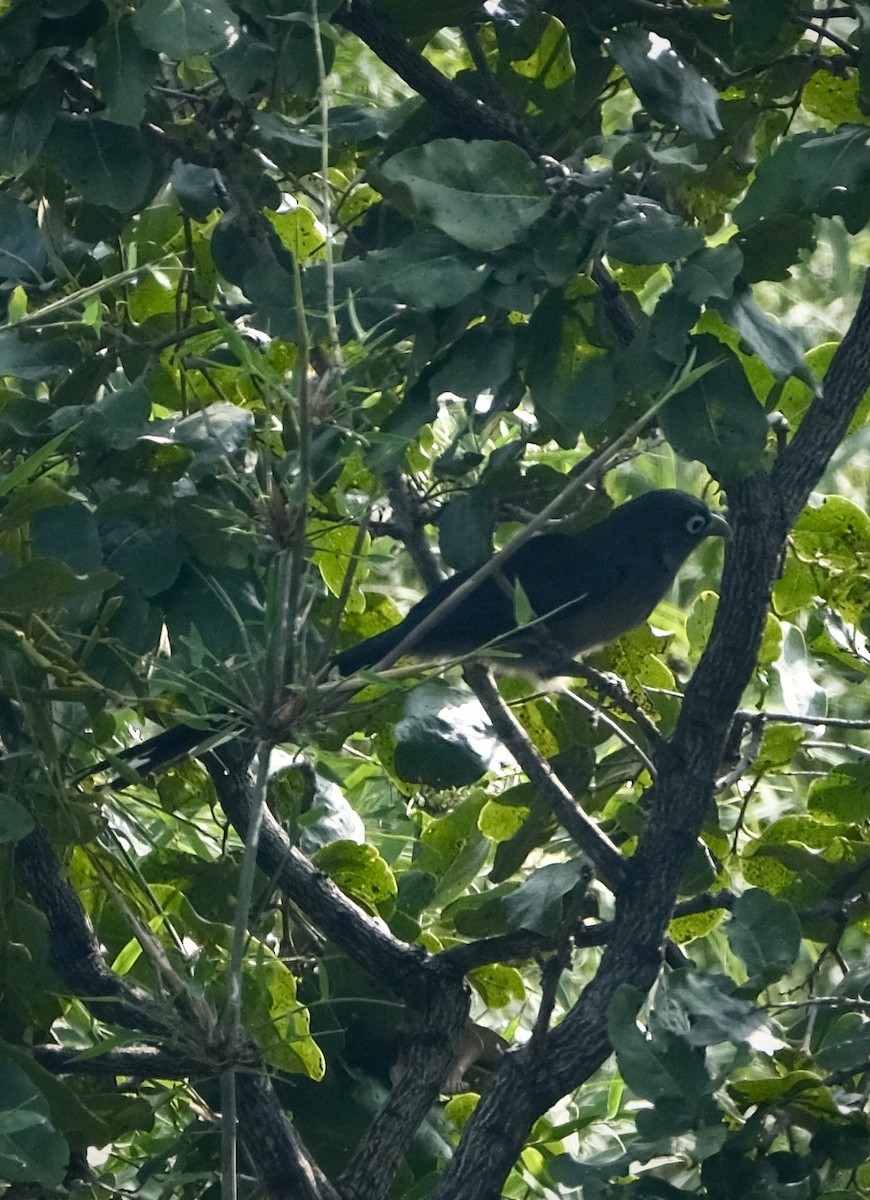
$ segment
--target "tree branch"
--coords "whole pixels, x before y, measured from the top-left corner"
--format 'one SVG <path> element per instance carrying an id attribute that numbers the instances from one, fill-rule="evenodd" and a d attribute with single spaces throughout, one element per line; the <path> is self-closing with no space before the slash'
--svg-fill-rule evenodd
<path id="1" fill-rule="evenodd" d="M 681 879 L 710 802 L 728 731 L 756 662 L 770 596 L 788 532 L 846 430 L 870 382 L 870 276 L 857 313 L 829 369 L 822 395 L 814 402 L 792 442 L 769 476 L 759 473 L 729 488 L 729 516 L 736 532 L 727 550 L 721 598 L 709 643 L 689 685 L 674 734 L 657 752 L 659 779 L 652 790 L 649 817 L 617 898 L 613 931 L 596 974 L 566 1018 L 549 1035 L 537 1059 L 525 1048 L 506 1055 L 493 1083 L 467 1125 L 460 1148 L 447 1167 L 436 1195 L 442 1200 L 498 1200 L 505 1177 L 517 1159 L 533 1122 L 552 1104 L 586 1080 L 608 1057 L 607 1010 L 617 988 L 625 982 L 646 993 L 657 978 L 663 941 Z"/>

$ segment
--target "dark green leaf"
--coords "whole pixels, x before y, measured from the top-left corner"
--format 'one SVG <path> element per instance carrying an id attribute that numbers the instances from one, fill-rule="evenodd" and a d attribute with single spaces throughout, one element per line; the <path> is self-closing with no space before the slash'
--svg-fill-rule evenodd
<path id="1" fill-rule="evenodd" d="M 708 1094 L 714 1086 L 705 1066 L 703 1055 L 683 1038 L 666 1030 L 654 1035 L 645 1032 L 638 1026 L 636 1018 L 643 997 L 637 990 L 621 984 L 608 1008 L 608 1031 L 623 1079 L 638 1097 L 655 1101 L 689 1099 Z"/>
<path id="2" fill-rule="evenodd" d="M 147 143 L 140 131 L 96 117 L 61 114 L 56 121 L 46 145 L 47 154 L 90 203 L 111 208 L 123 213 L 129 213 L 141 207 L 155 187 L 155 165 Z"/>
<path id="3" fill-rule="evenodd" d="M 392 296 L 401 303 L 425 310 L 444 308 L 454 305 L 480 289 L 490 275 L 492 268 L 470 257 L 456 241 L 434 229 L 407 237 L 397 246 L 369 254 L 349 281 L 352 287 L 357 286 L 366 293 Z"/>
<path id="4" fill-rule="evenodd" d="M 753 184 L 734 212 L 734 218 L 740 229 L 748 229 L 758 222 L 785 214 L 798 217 L 811 215 L 842 216 L 847 229 L 852 233 L 859 232 L 870 216 L 870 149 L 867 125 L 847 125 L 833 132 L 808 132 L 794 135 L 782 142 L 773 155 L 760 163 Z"/>
<path id="5" fill-rule="evenodd" d="M 170 177 L 170 183 L 185 213 L 196 221 L 204 223 L 214 210 L 227 203 L 225 190 L 219 172 L 213 168 L 183 162 L 179 160 L 174 164 Z"/>
<path id="6" fill-rule="evenodd" d="M 218 401 L 189 416 L 178 419 L 173 418 L 150 422 L 146 436 L 147 440 L 168 445 L 179 445 L 187 448 L 193 452 L 192 470 L 205 471 L 223 458 L 233 454 L 247 443 L 254 421 L 252 412 L 228 402 Z"/>
<path id="7" fill-rule="evenodd" d="M 0 1177 L 9 1182 L 21 1182 L 41 1185 L 48 1188 L 59 1188 L 63 1183 L 69 1159 L 69 1147 L 52 1123 L 49 1107 L 45 1098 L 23 1071 L 4 1055 L 0 1060 Z"/>
<path id="8" fill-rule="evenodd" d="M 414 212 L 468 248 L 486 252 L 501 250 L 522 238 L 534 222 L 546 212 L 550 202 L 543 179 L 530 163 L 527 155 L 517 146 L 507 142 L 467 141 L 448 139 L 429 142 L 424 146 L 402 151 L 386 161 L 382 169 L 385 179 L 408 196 Z"/>
<path id="9" fill-rule="evenodd" d="M 0 171 L 6 175 L 17 176 L 23 174 L 39 155 L 53 125 L 60 98 L 59 88 L 53 79 L 45 79 L 12 98 L 0 108 Z"/>
<path id="10" fill-rule="evenodd" d="M 32 549 L 35 556 L 58 559 L 64 562 L 78 575 L 85 575 L 99 570 L 104 564 L 96 520 L 90 509 L 81 503 L 71 503 L 66 505 L 42 508 L 34 514 L 31 523 Z"/>
<path id="11" fill-rule="evenodd" d="M 122 125 L 134 126 L 140 124 L 145 112 L 145 99 L 159 69 L 159 57 L 154 51 L 143 46 L 134 30 L 133 17 L 128 13 L 122 13 L 117 20 L 105 26 L 95 43 L 96 59 L 96 83 L 103 96 L 106 106 L 103 114 L 106 120 Z"/>
<path id="12" fill-rule="evenodd" d="M 17 801 L 10 796 L 0 793 L 0 844 L 6 844 L 19 841 L 33 829 L 34 823 L 31 814 Z"/>
<path id="13" fill-rule="evenodd" d="M 665 39 L 640 28 L 624 27 L 606 39 L 606 49 L 625 72 L 640 100 L 652 115 L 666 124 L 682 128 L 691 136 L 700 140 L 711 140 L 723 129 L 718 112 L 719 95 L 715 88 L 681 57 Z"/>
<path id="14" fill-rule="evenodd" d="M 499 745 L 477 700 L 467 692 L 452 687 L 438 680 L 432 680 L 412 690 L 406 699 L 404 715 L 396 727 L 395 769 L 400 778 L 438 788 L 461 787 L 474 782 L 486 772 Z"/>
<path id="15" fill-rule="evenodd" d="M 870 1021 L 857 1012 L 847 1012 L 836 1018 L 827 1029 L 816 1054 L 816 1062 L 822 1070 L 837 1072 L 864 1069 L 870 1056 Z"/>
<path id="16" fill-rule="evenodd" d="M 31 285 L 42 283 L 46 265 L 47 255 L 39 228 L 35 211 L 3 192 L 0 196 L 0 279 Z"/>
<path id="17" fill-rule="evenodd" d="M 100 528 L 105 547 L 107 565 L 144 597 L 154 596 L 168 589 L 176 581 L 184 558 L 181 546 L 175 534 L 160 526 L 141 524 L 138 520 L 120 517 L 100 519 Z"/>
<path id="18" fill-rule="evenodd" d="M 617 219 L 610 229 L 606 242 L 608 254 L 624 262 L 639 265 L 673 262 L 697 251 L 704 243 L 699 230 L 685 225 L 679 218 L 654 202 L 644 198 L 631 196 L 626 198 L 617 210 Z"/>
<path id="19" fill-rule="evenodd" d="M 552 936 L 558 933 L 566 918 L 566 903 L 569 905 L 578 886 L 585 892 L 590 876 L 588 863 L 581 857 L 566 862 L 547 864 L 532 872 L 521 885 L 504 897 L 501 902 L 508 929 L 523 929 Z"/>
<path id="20" fill-rule="evenodd" d="M 99 571 L 86 577 L 75 574 L 66 563 L 53 559 L 39 558 L 28 562 L 23 566 L 0 577 L 0 609 L 23 613 L 46 611 L 62 601 L 91 593 L 103 592 L 117 581 L 118 576 L 109 571 Z"/>
<path id="21" fill-rule="evenodd" d="M 738 1046 L 769 1024 L 766 1014 L 752 1002 L 735 995 L 737 984 L 726 976 L 719 974 L 706 975 L 693 969 L 679 969 L 668 974 L 657 991 L 651 1024 L 678 1034 L 692 1046 L 707 1046 L 726 1041 Z"/>
<path id="22" fill-rule="evenodd" d="M 134 28 L 143 46 L 165 55 L 172 61 L 183 60 L 195 55 L 216 54 L 229 47 L 237 32 L 235 15 L 225 0 L 145 0 L 133 17 Z"/>
<path id="23" fill-rule="evenodd" d="M 785 901 L 770 895 L 761 889 L 753 888 L 739 897 L 734 906 L 726 931 L 732 950 L 743 959 L 751 978 L 757 986 L 762 987 L 777 980 L 795 963 L 800 947 L 801 933 L 799 920 L 793 907 Z"/>
<path id="24" fill-rule="evenodd" d="M 670 443 L 683 458 L 701 460 L 714 476 L 722 480 L 737 480 L 757 470 L 763 462 L 768 430 L 765 414 L 750 385 L 740 362 L 730 350 L 715 339 L 707 336 L 693 340 L 698 348 L 697 365 L 722 360 L 698 380 L 667 402 L 661 414 L 661 425 Z"/>
<path id="25" fill-rule="evenodd" d="M 11 376 L 15 378 L 35 381 L 51 379 L 76 366 L 80 357 L 78 348 L 69 341 L 44 338 L 37 341 L 24 341 L 15 329 L 2 329 L 0 333 L 0 376 Z"/>
<path id="26" fill-rule="evenodd" d="M 748 287 L 742 285 L 727 299 L 711 298 L 710 303 L 741 336 L 742 340 L 752 353 L 757 354 L 778 379 L 784 379 L 791 375 L 796 375 L 812 385 L 812 377 L 804 361 L 803 347 L 792 332 L 760 309 Z"/>
<path id="27" fill-rule="evenodd" d="M 790 268 L 801 259 L 802 252 L 810 250 L 815 246 L 816 223 L 811 216 L 800 216 L 785 212 L 775 216 L 758 220 L 742 229 L 730 244 L 739 246 L 743 253 L 744 263 L 742 274 L 748 284 L 763 280 L 783 281 L 791 278 Z"/>

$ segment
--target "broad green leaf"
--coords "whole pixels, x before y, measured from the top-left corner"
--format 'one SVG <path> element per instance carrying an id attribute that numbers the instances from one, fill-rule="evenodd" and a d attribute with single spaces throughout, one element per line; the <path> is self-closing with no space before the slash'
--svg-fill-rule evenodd
<path id="1" fill-rule="evenodd" d="M 793 965 L 799 952 L 801 935 L 799 920 L 793 906 L 755 887 L 740 896 L 733 907 L 731 919 L 725 928 L 733 952 L 743 959 L 753 983 L 760 988 L 781 978 Z"/>
<path id="2" fill-rule="evenodd" d="M 397 895 L 397 887 L 395 878 L 387 863 L 373 846 L 346 840 L 332 841 L 321 848 L 313 858 L 314 865 L 326 872 L 337 886 L 371 915 L 377 915 L 382 907 L 391 906 Z"/>
<path id="3" fill-rule="evenodd" d="M 660 415 L 662 428 L 673 447 L 683 458 L 701 460 L 716 478 L 724 481 L 740 479 L 758 469 L 763 463 L 768 431 L 764 410 L 757 400 L 738 359 L 723 344 L 708 336 L 696 339 L 701 361 L 716 363 L 704 376 L 667 402 Z"/>
<path id="4" fill-rule="evenodd" d="M 801 100 L 802 107 L 807 111 L 835 125 L 867 123 L 867 119 L 861 109 L 859 103 L 859 73 L 853 73 L 848 77 L 836 75 L 824 68 L 814 72 L 807 81 L 802 91 Z"/>
<path id="5" fill-rule="evenodd" d="M 794 334 L 759 308 L 748 287 L 742 286 L 735 290 L 733 295 L 723 300 L 712 298 L 710 303 L 739 334 L 751 353 L 758 355 L 778 379 L 784 379 L 794 374 L 812 386 L 814 382 L 812 375 L 805 363 L 803 349 Z"/>
<path id="6" fill-rule="evenodd" d="M 833 769 L 825 778 L 813 780 L 808 801 L 809 811 L 825 821 L 861 825 L 868 817 L 868 795 L 870 791 L 870 764 L 858 762 L 842 764 Z"/>
<path id="7" fill-rule="evenodd" d="M 520 805 L 506 805 L 492 799 L 486 804 L 481 812 L 478 823 L 481 831 L 488 839 L 496 843 L 506 842 L 515 836 L 526 822 L 530 814 L 530 809 Z"/>
<path id="8" fill-rule="evenodd" d="M 151 597 L 167 590 L 177 579 L 184 557 L 178 537 L 172 530 L 159 525 L 150 525 L 120 514 L 116 517 L 100 517 L 100 531 L 106 555 L 106 565 L 142 596 Z"/>
<path id="9" fill-rule="evenodd" d="M 837 1072 L 863 1069 L 870 1057 L 870 1021 L 857 1012 L 846 1012 L 835 1019 L 826 1031 L 819 1046 L 815 1059 L 820 1068 L 827 1071 Z"/>
<path id="10" fill-rule="evenodd" d="M 130 213 L 142 206 L 149 197 L 156 183 L 155 172 L 157 166 L 148 143 L 138 129 L 112 123 L 100 117 L 66 114 L 60 114 L 46 144 L 46 154 L 90 203 L 114 209 L 121 213 Z"/>
<path id="11" fill-rule="evenodd" d="M 345 264 L 349 269 L 344 275 L 351 290 L 370 294 L 391 296 L 403 304 L 426 310 L 451 307 L 481 289 L 491 273 L 492 267 L 472 258 L 453 237 L 447 237 L 435 229 L 408 236 L 397 246 L 375 251 L 368 255 L 363 265 Z"/>
<path id="12" fill-rule="evenodd" d="M 32 381 L 53 379 L 76 366 L 80 358 L 80 351 L 71 341 L 43 338 L 36 340 L 24 340 L 15 329 L 0 329 L 0 376 L 8 376 Z"/>
<path id="13" fill-rule="evenodd" d="M 3 192 L 0 196 L 0 279 L 24 283 L 32 287 L 42 283 L 47 261 L 47 255 L 34 210 Z"/>
<path id="14" fill-rule="evenodd" d="M 122 125 L 137 126 L 145 115 L 145 100 L 159 69 L 159 56 L 142 44 L 136 34 L 133 23 L 135 18 L 128 13 L 122 13 L 117 20 L 105 26 L 96 42 L 96 84 L 106 104 L 104 115 L 107 120 Z"/>
<path id="15" fill-rule="evenodd" d="M 734 0 L 731 7 L 733 18 L 735 35 L 748 52 L 754 54 L 769 54 L 773 46 L 781 51 L 798 40 L 800 35 L 793 18 L 794 12 L 794 0 L 765 0 L 764 5 L 760 6 L 752 0 Z"/>
<path id="16" fill-rule="evenodd" d="M 510 1004 L 521 1003 L 526 999 L 526 990 L 522 975 L 517 968 L 499 963 L 494 963 L 469 972 L 469 983 L 480 996 L 488 1008 L 507 1008 Z"/>
<path id="17" fill-rule="evenodd" d="M 244 1019 L 268 1063 L 280 1070 L 304 1074 L 315 1080 L 322 1079 L 327 1068 L 322 1051 L 311 1036 L 308 1009 L 297 998 L 296 980 L 288 968 L 263 943 L 258 943 L 254 953 L 245 964 L 242 994 L 242 1011 Z"/>
<path id="18" fill-rule="evenodd" d="M 9 1182 L 37 1184 L 53 1189 L 63 1185 L 69 1158 L 69 1146 L 54 1126 L 46 1099 L 19 1067 L 4 1056 L 0 1058 L 0 1177 Z"/>
<path id="19" fill-rule="evenodd" d="M 31 814 L 17 801 L 8 795 L 0 793 L 0 844 L 10 843 L 19 841 L 33 829 L 34 823 Z"/>
<path id="20" fill-rule="evenodd" d="M 617 218 L 607 234 L 606 247 L 609 255 L 626 263 L 643 265 L 672 262 L 687 257 L 701 249 L 703 240 L 699 230 L 687 226 L 676 216 L 651 200 L 630 195 L 621 203 L 617 211 Z"/>
<path id="21" fill-rule="evenodd" d="M 651 1028 L 668 1030 L 683 1037 L 692 1046 L 710 1046 L 726 1041 L 739 1045 L 770 1024 L 765 1012 L 751 1001 L 737 995 L 737 985 L 735 981 L 722 974 L 706 974 L 691 968 L 675 970 L 666 976 L 657 990 L 650 1024 Z"/>
<path id="22" fill-rule="evenodd" d="M 53 607 L 62 601 L 84 595 L 103 592 L 114 584 L 119 577 L 111 571 L 103 570 L 87 575 L 78 575 L 65 563 L 55 559 L 37 558 L 0 577 L 0 610 L 7 610 L 19 613 L 30 613 L 44 611 Z"/>
<path id="23" fill-rule="evenodd" d="M 662 37 L 637 27 L 625 27 L 605 39 L 605 47 L 617 63 L 621 66 L 642 103 L 654 117 L 666 124 L 681 128 L 692 137 L 702 140 L 713 139 L 722 129 L 718 108 L 719 95 L 716 89 L 674 50 L 673 46 Z"/>
<path id="24" fill-rule="evenodd" d="M 407 696 L 404 714 L 396 727 L 395 770 L 402 779 L 440 788 L 467 786 L 481 777 L 488 769 L 500 746 L 475 696 L 433 679 L 412 690 Z"/>
<path id="25" fill-rule="evenodd" d="M 589 866 L 585 859 L 577 858 L 567 862 L 546 864 L 531 873 L 523 883 L 501 901 L 508 929 L 525 929 L 547 935 L 556 935 L 566 918 L 566 904 L 572 902 L 572 895 L 579 886 L 585 891 L 590 879 Z"/>
<path id="26" fill-rule="evenodd" d="M 607 1016 L 608 1033 L 615 1052 L 620 1072 L 625 1082 L 639 1098 L 656 1101 L 690 1099 L 708 1094 L 713 1090 L 714 1084 L 705 1067 L 703 1055 L 684 1038 L 667 1030 L 653 1034 L 640 1028 L 636 1019 L 643 997 L 635 988 L 622 984 L 617 990 L 609 1006 Z"/>
<path id="27" fill-rule="evenodd" d="M 98 571 L 104 566 L 97 524 L 92 512 L 85 504 L 71 503 L 62 505 L 42 508 L 34 514 L 31 523 L 32 550 L 34 557 L 62 560 L 79 576 Z"/>
<path id="28" fill-rule="evenodd" d="M 44 78 L 34 86 L 14 96 L 0 107 L 0 170 L 5 175 L 18 176 L 24 173 L 37 158 L 51 130 L 60 99 L 60 90 L 56 81 L 50 78 Z"/>
<path id="29" fill-rule="evenodd" d="M 507 142 L 467 141 L 448 139 L 432 141 L 421 147 L 400 151 L 381 167 L 385 179 L 401 193 L 406 193 L 416 214 L 471 249 L 489 252 L 500 250 L 522 239 L 531 226 L 548 210 L 550 200 L 542 178 L 519 147 Z"/>
<path id="30" fill-rule="evenodd" d="M 807 215 L 842 216 L 848 232 L 857 233 L 870 218 L 870 151 L 866 125 L 847 125 L 833 132 L 813 131 L 794 135 L 784 140 L 772 156 L 759 163 L 755 180 L 734 212 L 734 220 L 743 231 L 757 222 L 787 214 L 793 217 Z"/>
<path id="31" fill-rule="evenodd" d="M 230 46 L 237 33 L 236 16 L 225 0 L 145 0 L 133 17 L 133 26 L 143 46 L 166 56 L 173 61 L 183 60 L 195 55 L 216 54 Z"/>

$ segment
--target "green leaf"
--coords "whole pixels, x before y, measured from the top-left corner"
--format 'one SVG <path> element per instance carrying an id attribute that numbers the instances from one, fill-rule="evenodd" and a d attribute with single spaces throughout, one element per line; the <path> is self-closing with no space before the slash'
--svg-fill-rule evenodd
<path id="1" fill-rule="evenodd" d="M 590 343 L 589 328 L 596 302 L 596 294 L 586 292 L 570 297 L 561 291 L 551 290 L 537 307 L 530 322 L 524 348 L 526 378 L 538 414 L 553 437 L 566 447 L 574 447 L 579 433 L 593 430 L 609 417 L 627 389 L 620 362 L 611 354 Z"/>
<path id="2" fill-rule="evenodd" d="M 626 263 L 642 265 L 672 262 L 691 255 L 703 246 L 703 238 L 699 230 L 685 225 L 681 219 L 647 198 L 629 196 L 621 203 L 617 211 L 617 219 L 608 232 L 606 246 L 608 254 Z"/>
<path id="3" fill-rule="evenodd" d="M 0 334 L 0 375 L 33 381 L 50 380 L 76 366 L 80 359 L 79 350 L 74 344 L 65 340 L 56 340 L 43 337 L 37 341 L 26 341 L 22 339 L 16 329 L 1 329 Z"/>
<path id="4" fill-rule="evenodd" d="M 48 1103 L 25 1073 L 5 1056 L 0 1056 L 0 1177 L 9 1182 L 39 1184 L 48 1188 L 59 1188 L 63 1183 L 69 1159 L 69 1146 L 52 1124 Z"/>
<path id="5" fill-rule="evenodd" d="M 658 1031 L 654 1034 L 643 1031 L 635 1020 L 644 996 L 637 990 L 627 985 L 620 985 L 608 1007 L 607 1019 L 608 1033 L 615 1052 L 620 1072 L 626 1083 L 638 1097 L 655 1101 L 692 1099 L 712 1093 L 714 1084 L 705 1067 L 703 1055 L 684 1038 L 668 1030 Z"/>
<path id="6" fill-rule="evenodd" d="M 106 105 L 103 115 L 106 120 L 122 125 L 137 126 L 145 115 L 145 100 L 159 70 L 159 57 L 154 51 L 143 46 L 136 34 L 133 23 L 134 19 L 129 13 L 122 13 L 117 20 L 105 26 L 95 41 L 96 64 L 95 79 Z"/>
<path id="7" fill-rule="evenodd" d="M 180 61 L 196 55 L 216 54 L 228 48 L 238 33 L 235 14 L 224 0 L 145 0 L 133 17 L 133 26 L 143 46 L 166 56 L 172 61 Z"/>
<path id="8" fill-rule="evenodd" d="M 130 213 L 140 208 L 149 197 L 155 186 L 155 164 L 144 136 L 139 130 L 112 123 L 100 117 L 66 114 L 59 114 L 46 146 L 46 153 L 89 202 L 114 209 L 121 213 Z"/>
<path id="9" fill-rule="evenodd" d="M 314 1080 L 322 1079 L 327 1068 L 322 1051 L 311 1036 L 308 1010 L 297 998 L 296 980 L 286 965 L 261 943 L 257 943 L 255 954 L 245 964 L 242 994 L 242 1014 L 267 1063 L 280 1070 L 305 1075 Z"/>
<path id="10" fill-rule="evenodd" d="M 17 176 L 22 175 L 38 157 L 52 128 L 60 99 L 60 90 L 56 81 L 45 77 L 39 83 L 15 96 L 0 108 L 0 170 L 4 175 Z"/>
<path id="11" fill-rule="evenodd" d="M 768 52 L 772 46 L 782 49 L 798 40 L 799 34 L 794 21 L 794 0 L 766 0 L 761 7 L 753 0 L 733 0 L 731 7 L 735 33 L 738 40 L 753 55 Z"/>
<path id="12" fill-rule="evenodd" d="M 588 862 L 581 857 L 562 863 L 550 863 L 538 868 L 518 887 L 507 895 L 501 902 L 508 929 L 524 929 L 547 935 L 554 935 L 558 933 L 566 917 L 565 906 L 579 885 L 585 893 L 590 877 Z"/>
<path id="13" fill-rule="evenodd" d="M 650 1023 L 652 1028 L 668 1029 L 684 1038 L 692 1046 L 706 1046 L 728 1041 L 737 1047 L 770 1024 L 763 1010 L 751 1001 L 736 995 L 737 984 L 725 975 L 703 973 L 694 969 L 678 969 L 665 976 L 656 993 L 655 1003 Z"/>
<path id="14" fill-rule="evenodd" d="M 338 785 L 316 772 L 314 796 L 309 809 L 299 817 L 300 847 L 306 855 L 313 856 L 324 846 L 337 841 L 349 841 L 360 843 L 365 841 L 365 824 L 354 810 Z"/>
<path id="15" fill-rule="evenodd" d="M 711 140 L 722 130 L 718 109 L 719 94 L 716 89 L 674 50 L 670 43 L 663 38 L 637 27 L 624 27 L 606 39 L 605 48 L 624 71 L 641 102 L 655 118 L 666 124 L 681 128 L 691 136 L 700 140 Z"/>
<path id="16" fill-rule="evenodd" d="M 823 818 L 840 823 L 863 824 L 867 816 L 867 799 L 870 786 L 870 763 L 844 763 L 834 768 L 825 778 L 813 780 L 808 800 L 809 811 Z"/>
<path id="17" fill-rule="evenodd" d="M 32 613 L 46 610 L 65 600 L 93 593 L 103 592 L 117 582 L 118 576 L 110 571 L 98 571 L 90 575 L 77 575 L 63 562 L 53 559 L 40 558 L 32 560 L 16 570 L 0 577 L 0 610 L 7 610 L 19 613 Z"/>
<path id="18" fill-rule="evenodd" d="M 741 229 L 747 229 L 757 222 L 787 214 L 791 216 L 842 216 L 848 232 L 856 233 L 865 225 L 870 215 L 870 151 L 866 125 L 847 125 L 833 132 L 808 132 L 794 135 L 784 140 L 771 157 L 762 160 L 758 167 L 755 180 L 734 212 L 734 220 Z"/>
<path id="19" fill-rule="evenodd" d="M 506 1008 L 512 1004 L 525 1002 L 527 994 L 522 975 L 516 968 L 495 962 L 469 972 L 468 979 L 471 986 L 479 995 L 488 1008 Z"/>
<path id="20" fill-rule="evenodd" d="M 697 459 L 703 462 L 715 477 L 724 481 L 736 481 L 758 470 L 763 463 L 768 430 L 764 410 L 756 398 L 740 362 L 732 352 L 708 335 L 694 339 L 699 348 L 698 363 L 716 363 L 705 375 L 667 402 L 659 417 L 666 436 L 678 454 L 687 459 Z"/>
<path id="21" fill-rule="evenodd" d="M 73 431 L 71 427 L 62 431 L 21 462 L 0 480 L 0 497 L 8 495 L 24 484 L 34 475 L 41 470 L 43 466 L 54 454 Z"/>
<path id="22" fill-rule="evenodd" d="M 792 375 L 802 378 L 813 387 L 815 381 L 804 360 L 803 348 L 793 333 L 759 308 L 748 287 L 744 285 L 735 290 L 734 294 L 726 299 L 711 298 L 710 303 L 739 334 L 751 352 L 758 355 L 779 380 Z"/>
<path id="23" fill-rule="evenodd" d="M 33 829 L 34 823 L 31 814 L 17 801 L 10 796 L 0 793 L 0 844 L 12 843 L 20 840 Z"/>
<path id="24" fill-rule="evenodd" d="M 401 303 L 424 310 L 448 308 L 480 290 L 493 269 L 469 256 L 456 240 L 434 229 L 408 236 L 397 246 L 375 251 L 368 255 L 358 271 L 349 275 L 348 283 L 354 291 L 358 287 L 365 293 L 391 296 Z"/>
<path id="25" fill-rule="evenodd" d="M 547 211 L 550 201 L 543 179 L 520 148 L 512 143 L 442 139 L 400 152 L 387 160 L 381 169 L 385 179 L 396 187 L 397 192 L 406 194 L 415 213 L 467 247 L 487 253 L 500 250 L 520 240 L 534 223 Z"/>
<path id="26" fill-rule="evenodd" d="M 34 557 L 57 559 L 65 563 L 79 576 L 100 570 L 103 565 L 103 557 L 96 520 L 92 512 L 85 504 L 70 503 L 64 505 L 45 507 L 36 512 L 31 521 L 32 550 Z"/>
<path id="27" fill-rule="evenodd" d="M 313 859 L 314 865 L 328 874 L 335 884 L 352 899 L 372 915 L 377 915 L 381 907 L 391 905 L 398 893 L 395 877 L 389 866 L 373 846 L 346 840 L 338 840 L 330 843 L 319 850 Z"/>
<path id="28" fill-rule="evenodd" d="M 500 746 L 478 701 L 468 692 L 454 688 L 439 680 L 432 680 L 412 690 L 406 698 L 404 714 L 396 727 L 395 769 L 401 779 L 440 788 L 467 786 L 481 777 L 488 769 Z"/>
<path id="29" fill-rule="evenodd" d="M 35 210 L 3 192 L 0 196 L 0 279 L 27 284 L 32 286 L 42 283 L 47 260 L 47 255 L 39 228 Z"/>
<path id="30" fill-rule="evenodd" d="M 207 473 L 217 463 L 234 453 L 247 444 L 254 422 L 253 414 L 243 407 L 220 400 L 186 417 L 176 417 L 150 422 L 142 440 L 167 445 L 184 446 L 192 452 L 191 474 Z"/>
<path id="31" fill-rule="evenodd" d="M 870 1021 L 856 1012 L 847 1012 L 835 1018 L 826 1031 L 816 1053 L 815 1060 L 821 1070 L 836 1072 L 859 1070 L 864 1068 L 870 1056 Z"/>
<path id="32" fill-rule="evenodd" d="M 731 918 L 725 928 L 731 948 L 745 963 L 753 984 L 760 989 L 782 977 L 795 962 L 800 948 L 801 935 L 800 922 L 792 905 L 755 887 L 740 896 L 733 907 Z"/>

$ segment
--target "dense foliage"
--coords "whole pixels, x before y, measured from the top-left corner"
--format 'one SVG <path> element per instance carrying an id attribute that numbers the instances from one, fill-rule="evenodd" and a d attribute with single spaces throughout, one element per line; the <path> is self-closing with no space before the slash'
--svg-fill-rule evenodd
<path id="1" fill-rule="evenodd" d="M 801 0 L 585 0 L 0 0 L 0 890 L 0 1176 L 13 1194 L 354 1198 L 546 1196 L 858 1199 L 870 1191 L 868 896 L 869 476 L 870 294 L 860 300 L 870 196 L 870 4 Z M 415 666 L 341 683 L 329 669 L 330 654 L 390 626 L 443 571 L 478 565 L 520 532 L 558 518 L 578 530 L 649 487 L 676 485 L 729 509 L 731 544 L 705 543 L 647 624 L 588 658 L 582 677 L 553 689 L 472 663 Z M 117 757 L 128 744 L 181 725 L 179 763 L 145 780 Z"/>

